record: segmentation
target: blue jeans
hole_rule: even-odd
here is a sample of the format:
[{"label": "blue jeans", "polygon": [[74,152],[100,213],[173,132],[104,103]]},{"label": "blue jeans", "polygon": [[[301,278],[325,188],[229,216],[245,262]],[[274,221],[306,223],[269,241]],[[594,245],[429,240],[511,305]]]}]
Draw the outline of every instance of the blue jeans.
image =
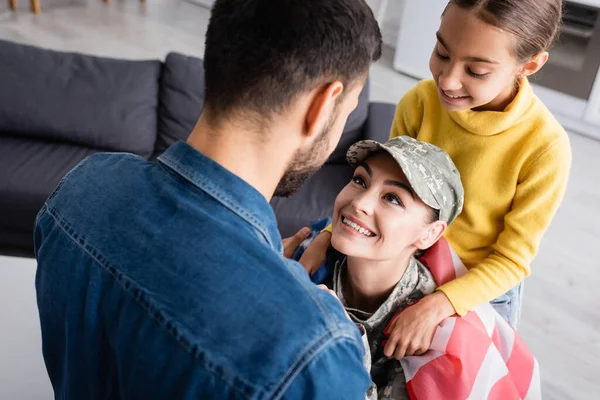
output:
[{"label": "blue jeans", "polygon": [[501,316],[502,316],[516,331],[521,314],[521,307],[524,282],[522,281],[517,285],[506,293],[491,301],[490,303]]}]

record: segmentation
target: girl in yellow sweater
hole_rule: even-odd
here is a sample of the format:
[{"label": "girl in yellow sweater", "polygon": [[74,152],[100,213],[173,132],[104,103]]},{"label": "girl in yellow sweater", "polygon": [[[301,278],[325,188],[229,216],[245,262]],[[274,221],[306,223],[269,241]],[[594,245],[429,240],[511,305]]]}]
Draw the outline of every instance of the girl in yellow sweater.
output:
[{"label": "girl in yellow sweater", "polygon": [[520,310],[522,281],[530,272],[530,264],[565,192],[571,161],[571,151],[567,134],[533,92],[527,77],[537,72],[549,58],[547,50],[557,34],[562,14],[562,0],[451,0],[443,14],[430,62],[433,80],[421,82],[404,96],[398,105],[390,137],[406,135],[437,145],[449,154],[460,172],[465,191],[464,210],[444,235],[470,270],[466,275],[440,287],[436,292],[399,315],[388,329],[391,333],[384,351],[386,356],[398,358],[422,353],[429,348],[434,330],[442,320],[456,313],[462,315],[486,302],[491,302],[509,322],[516,326]]}]

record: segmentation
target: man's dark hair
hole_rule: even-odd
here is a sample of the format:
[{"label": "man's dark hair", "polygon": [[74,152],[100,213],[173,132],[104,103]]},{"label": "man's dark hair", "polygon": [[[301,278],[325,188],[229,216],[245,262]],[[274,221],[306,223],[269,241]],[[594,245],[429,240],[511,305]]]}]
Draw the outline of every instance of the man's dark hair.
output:
[{"label": "man's dark hair", "polygon": [[213,119],[237,110],[250,111],[267,118],[274,113],[281,113],[301,94],[325,84],[340,80],[347,90],[367,76],[369,65],[381,56],[381,32],[371,10],[364,0],[217,0],[214,5],[206,36],[206,43],[204,59],[205,75],[205,106]]}]

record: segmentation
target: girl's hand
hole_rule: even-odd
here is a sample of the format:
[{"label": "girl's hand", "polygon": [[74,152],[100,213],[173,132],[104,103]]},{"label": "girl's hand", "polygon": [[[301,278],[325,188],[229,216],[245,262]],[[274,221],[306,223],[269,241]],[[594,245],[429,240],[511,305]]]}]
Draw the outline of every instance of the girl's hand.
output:
[{"label": "girl's hand", "polygon": [[384,334],[389,337],[384,347],[384,354],[388,357],[399,360],[407,356],[422,355],[430,348],[434,333],[439,324],[445,319],[455,314],[454,308],[444,293],[439,291],[427,296],[417,303],[407,308],[394,316],[384,331]]}]

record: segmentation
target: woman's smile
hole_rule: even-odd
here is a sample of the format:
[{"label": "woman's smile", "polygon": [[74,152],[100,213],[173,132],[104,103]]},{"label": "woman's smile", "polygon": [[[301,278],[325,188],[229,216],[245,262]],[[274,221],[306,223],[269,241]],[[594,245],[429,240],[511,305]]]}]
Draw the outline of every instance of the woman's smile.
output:
[{"label": "woman's smile", "polygon": [[355,235],[359,235],[365,238],[371,238],[376,236],[372,229],[362,222],[356,218],[349,216],[344,215],[340,215],[339,221],[342,228],[342,232],[346,232]]}]

